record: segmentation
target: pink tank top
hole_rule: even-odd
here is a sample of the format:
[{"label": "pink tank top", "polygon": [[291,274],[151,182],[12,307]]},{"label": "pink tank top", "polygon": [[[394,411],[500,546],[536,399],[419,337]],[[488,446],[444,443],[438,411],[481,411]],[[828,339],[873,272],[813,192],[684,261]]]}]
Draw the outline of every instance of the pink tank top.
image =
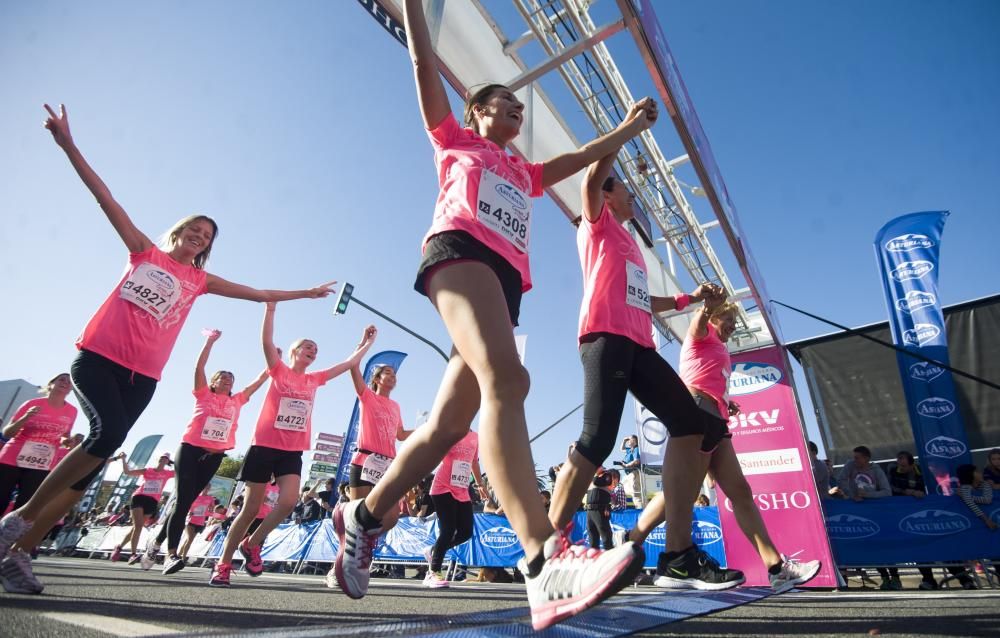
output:
[{"label": "pink tank top", "polygon": [[731,369],[730,355],[725,345],[720,339],[714,326],[708,322],[706,336],[696,340],[687,335],[681,349],[679,375],[687,387],[697,389],[716,399],[723,419],[728,419],[728,386]]},{"label": "pink tank top", "polygon": [[188,520],[190,524],[198,526],[205,525],[206,517],[210,515],[215,505],[215,499],[211,495],[205,494],[200,494],[193,502],[189,511]]},{"label": "pink tank top", "polygon": [[358,450],[352,459],[352,465],[363,465],[368,456],[363,450],[391,458],[395,458],[397,434],[402,422],[399,405],[389,397],[380,396],[367,387],[359,397],[360,405],[360,430],[358,438]]},{"label": "pink tank top", "polygon": [[271,379],[266,396],[257,421],[251,444],[286,451],[304,451],[311,449],[311,416],[315,394],[318,388],[326,383],[326,372],[297,373],[280,360],[268,372]]},{"label": "pink tank top", "polygon": [[478,434],[471,430],[467,435],[452,447],[441,462],[434,476],[430,494],[435,495],[450,493],[454,499],[460,502],[470,502],[469,490],[470,480],[472,476],[472,464],[478,459]]},{"label": "pink tank top", "polygon": [[165,489],[167,481],[175,476],[175,472],[168,470],[158,470],[154,468],[144,470],[134,494],[139,495],[147,496],[159,501]]},{"label": "pink tank top", "polygon": [[235,448],[235,437],[241,408],[248,400],[242,392],[230,396],[214,393],[208,385],[193,392],[195,403],[194,414],[183,435],[182,441],[201,448],[221,452]]},{"label": "pink tank top", "polygon": [[433,236],[444,231],[465,231],[500,255],[520,272],[523,292],[532,288],[529,264],[529,254],[531,235],[532,198],[542,196],[542,164],[530,163],[507,152],[470,129],[461,127],[450,112],[428,135],[434,148],[440,190],[431,227],[424,239],[424,245]]},{"label": "pink tank top", "polygon": [[0,450],[0,463],[25,469],[48,471],[58,463],[65,454],[59,455],[61,439],[70,433],[78,410],[67,402],[60,409],[49,406],[48,399],[43,397],[29,400],[20,406],[9,421],[14,421],[21,418],[31,407],[39,407],[39,412],[30,418],[22,427]]},{"label": "pink tank top", "polygon": [[648,291],[645,262],[633,237],[615,218],[608,206],[603,206],[598,219],[591,224],[584,215],[577,231],[577,244],[584,280],[584,295],[581,307],[578,333],[580,338],[592,333],[605,332],[626,337],[643,347],[653,348],[652,330],[651,299]]},{"label": "pink tank top", "polygon": [[182,265],[154,245],[143,253],[129,253],[129,264],[117,286],[89,321],[77,341],[77,347],[96,353],[140,374],[158,380],[195,299],[207,291],[207,273],[192,266]]}]

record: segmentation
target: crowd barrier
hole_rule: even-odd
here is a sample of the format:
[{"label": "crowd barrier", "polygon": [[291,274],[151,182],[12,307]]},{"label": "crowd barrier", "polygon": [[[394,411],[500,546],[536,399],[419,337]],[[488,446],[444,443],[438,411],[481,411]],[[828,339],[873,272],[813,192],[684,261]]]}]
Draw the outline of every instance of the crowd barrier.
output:
[{"label": "crowd barrier", "polygon": [[[1000,558],[1000,532],[992,532],[956,497],[928,496],[921,500],[899,497],[862,501],[828,500],[823,502],[830,539],[838,565],[842,567],[903,564],[924,564]],[[298,525],[291,523],[281,525],[269,535],[262,551],[263,561],[330,563],[336,558],[337,542],[331,519]],[[473,538],[449,552],[446,558],[468,566],[514,567],[524,553],[506,517],[493,514],[475,514]],[[437,522],[435,518],[424,519],[405,517],[381,539],[374,555],[376,561],[423,562],[423,550],[437,538]],[[699,546],[722,564],[727,564],[717,507],[694,508],[693,537]],[[130,528],[125,525],[108,528],[90,528],[88,534],[79,540],[77,551],[108,553],[123,540]],[[192,545],[189,556],[196,558],[217,558],[221,553],[223,539],[221,533],[206,541],[201,533]],[[662,525],[649,535],[644,545],[647,568],[655,568],[658,554],[664,550],[665,531]],[[612,513],[613,531],[623,532],[634,527],[640,513],[637,509]],[[571,535],[573,541],[585,540],[586,514],[578,511]],[[158,532],[158,526],[144,530],[139,547],[144,548],[149,536]],[[983,510],[1000,523],[999,504]]]},{"label": "crowd barrier", "polygon": [[[451,550],[445,558],[461,564],[472,566],[514,567],[524,553],[506,517],[493,514],[474,514],[473,538]],[[264,561],[307,562],[334,562],[337,550],[337,539],[330,519],[302,524],[285,523],[269,534],[260,554]],[[437,520],[403,517],[395,527],[382,537],[374,555],[375,561],[424,562],[423,552],[437,537]],[[695,519],[692,526],[695,540],[705,551],[724,564],[725,559],[718,513],[715,507],[695,508]],[[109,553],[125,538],[131,528],[127,526],[92,527],[76,546],[77,551]],[[204,540],[204,534],[199,534],[189,551],[190,558],[216,558],[221,555],[223,539],[219,533],[211,540]],[[665,543],[665,529],[661,526],[650,534],[645,544],[646,566],[653,569]],[[636,509],[612,514],[612,531],[623,532],[634,527],[640,512]],[[578,511],[570,539],[577,542],[585,538],[586,514]],[[143,549],[150,538],[159,532],[159,526],[143,529],[138,548]]]},{"label": "crowd barrier", "polygon": [[[956,497],[930,495],[920,499],[909,497],[890,497],[856,502],[848,500],[827,500],[823,502],[827,528],[835,557],[839,566],[863,566],[914,563],[923,564],[1000,558],[1000,531],[991,531]],[[990,506],[981,506],[984,512],[1000,524],[1000,501]]]}]

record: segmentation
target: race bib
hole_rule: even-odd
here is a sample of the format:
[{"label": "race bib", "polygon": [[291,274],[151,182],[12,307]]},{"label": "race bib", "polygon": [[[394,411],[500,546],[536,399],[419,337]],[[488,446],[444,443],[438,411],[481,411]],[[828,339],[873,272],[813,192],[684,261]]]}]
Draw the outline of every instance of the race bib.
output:
[{"label": "race bib", "polygon": [[200,505],[191,510],[190,518],[204,518],[208,509],[207,505]]},{"label": "race bib", "polygon": [[274,426],[277,429],[298,432],[306,432],[308,425],[308,420],[311,413],[312,402],[307,400],[298,399],[289,397],[283,397],[280,401],[277,415]]},{"label": "race bib", "polygon": [[627,305],[637,308],[647,313],[651,313],[651,300],[648,291],[647,280],[645,270],[630,261],[626,261],[627,283],[625,301]]},{"label": "race bib", "polygon": [[469,484],[469,478],[471,474],[471,462],[463,461],[454,460],[452,464],[450,482],[452,486],[462,488],[468,488]]},{"label": "race bib", "polygon": [[55,453],[55,449],[54,445],[39,442],[28,441],[23,446],[16,459],[16,466],[22,468],[49,471]]},{"label": "race bib", "polygon": [[181,284],[172,274],[156,267],[147,262],[142,262],[120,287],[120,297],[125,300],[143,309],[159,321],[167,315],[181,295]]},{"label": "race bib", "polygon": [[280,495],[280,491],[276,490],[268,491],[265,497],[264,505],[269,508],[274,508],[277,503],[278,499]]},{"label": "race bib", "polygon": [[529,197],[509,182],[484,167],[482,171],[479,185],[477,211],[478,221],[523,252],[527,253],[529,249],[532,202]]},{"label": "race bib", "polygon": [[152,480],[147,480],[144,484],[142,490],[142,494],[150,494],[157,495],[163,492],[163,480],[159,479]]},{"label": "race bib", "polygon": [[384,475],[393,458],[374,453],[370,453],[367,457],[362,466],[361,479],[376,485]]},{"label": "race bib", "polygon": [[203,440],[223,443],[227,443],[232,425],[232,420],[219,417],[208,417],[203,428],[202,435]]}]

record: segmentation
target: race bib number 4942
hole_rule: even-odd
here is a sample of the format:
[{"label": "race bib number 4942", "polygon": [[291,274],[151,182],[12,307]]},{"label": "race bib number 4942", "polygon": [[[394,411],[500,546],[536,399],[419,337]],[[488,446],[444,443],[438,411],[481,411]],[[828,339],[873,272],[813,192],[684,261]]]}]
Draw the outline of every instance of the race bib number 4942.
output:
[{"label": "race bib number 4942", "polygon": [[479,222],[526,254],[529,250],[532,202],[529,197],[509,182],[488,169],[483,168],[481,175],[478,191],[477,213]]},{"label": "race bib number 4942", "polygon": [[32,469],[48,471],[52,462],[55,449],[53,445],[39,442],[28,441],[23,446],[16,459],[16,466],[26,469]]},{"label": "race bib number 4942", "polygon": [[172,274],[147,262],[142,262],[123,283],[119,292],[121,298],[143,309],[159,321],[167,315],[181,295],[181,284]]}]

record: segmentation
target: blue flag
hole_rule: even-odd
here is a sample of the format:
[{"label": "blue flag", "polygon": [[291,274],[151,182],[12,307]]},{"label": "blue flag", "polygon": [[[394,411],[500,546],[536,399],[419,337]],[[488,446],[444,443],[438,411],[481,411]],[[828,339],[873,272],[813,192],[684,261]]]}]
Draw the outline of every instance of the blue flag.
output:
[{"label": "blue flag", "polygon": [[[939,246],[948,211],[910,213],[890,221],[877,234],[875,244],[888,309],[893,340],[895,345],[950,366],[943,314],[938,296]],[[955,467],[971,461],[965,429],[958,406],[953,378],[950,372],[937,365],[897,352],[901,378],[921,465],[926,475],[935,477],[938,493],[947,495],[956,492]]]},{"label": "blue flag", "polygon": [[[350,419],[349,426],[345,436],[337,471],[336,478],[338,484],[347,484],[350,476],[350,461],[357,449],[358,430],[360,415],[360,401],[356,399]],[[407,355],[397,351],[382,351],[370,357],[365,366],[363,374],[366,383],[370,382],[373,368],[380,365],[387,365],[391,367],[398,373],[399,368]]]}]

